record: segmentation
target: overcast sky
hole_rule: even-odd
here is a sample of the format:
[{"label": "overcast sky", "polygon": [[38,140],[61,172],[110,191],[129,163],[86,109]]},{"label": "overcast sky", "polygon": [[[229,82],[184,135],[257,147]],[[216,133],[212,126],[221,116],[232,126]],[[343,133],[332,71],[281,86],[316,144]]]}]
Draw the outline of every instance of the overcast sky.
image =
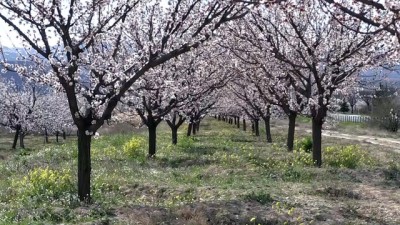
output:
[{"label": "overcast sky", "polygon": [[14,36],[14,40],[16,35],[15,34],[13,35],[9,32],[10,28],[1,20],[0,21],[0,44],[7,47],[13,47],[13,43],[18,47],[20,47],[21,43],[17,41],[12,41],[12,39],[10,39]]},{"label": "overcast sky", "polygon": [[[0,19],[0,45],[7,47],[13,48],[14,47],[22,47],[22,43],[21,42],[17,37],[18,36],[15,31],[9,31],[13,29],[11,28],[7,25]],[[161,0],[161,2],[165,7],[167,4],[168,0]]]}]

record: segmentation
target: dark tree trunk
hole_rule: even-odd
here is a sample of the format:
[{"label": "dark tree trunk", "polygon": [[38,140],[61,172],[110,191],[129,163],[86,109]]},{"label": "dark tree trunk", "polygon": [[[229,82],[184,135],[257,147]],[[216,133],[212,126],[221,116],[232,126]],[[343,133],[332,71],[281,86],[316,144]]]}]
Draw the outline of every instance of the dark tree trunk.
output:
[{"label": "dark tree trunk", "polygon": [[255,133],[255,123],[253,120],[251,124],[252,132],[253,133]]},{"label": "dark tree trunk", "polygon": [[365,104],[366,102],[368,112],[371,112],[372,111],[371,102],[369,101],[365,101]]},{"label": "dark tree trunk", "polygon": [[13,143],[12,145],[12,149],[16,149],[16,144],[17,146],[18,139],[20,132],[20,127],[17,127],[16,130],[14,137]]},{"label": "dark tree trunk", "polygon": [[322,142],[321,138],[322,134],[322,130],[323,120],[320,118],[312,118],[312,139],[313,143],[312,147],[313,153],[313,161],[314,161],[316,166],[321,167],[322,163],[322,150],[321,148]]},{"label": "dark tree trunk", "polygon": [[49,142],[47,128],[45,128],[44,137],[45,135],[45,141],[44,139],[45,144],[48,144]]},{"label": "dark tree trunk", "polygon": [[81,129],[78,133],[78,194],[80,201],[84,201],[89,203],[91,199],[90,191],[91,173],[91,136],[85,134],[85,129]]},{"label": "dark tree trunk", "polygon": [[221,116],[219,114],[218,116],[218,121],[222,120],[221,119]]},{"label": "dark tree trunk", "polygon": [[243,119],[243,131],[246,131],[247,127],[246,126],[246,121],[247,120]]},{"label": "dark tree trunk", "polygon": [[268,143],[272,143],[271,129],[270,126],[270,116],[267,116],[263,118],[265,125],[266,134],[266,138]]},{"label": "dark tree trunk", "polygon": [[297,113],[292,112],[292,113],[289,114],[289,125],[288,129],[287,144],[288,151],[293,151],[294,142],[295,128],[296,116],[297,118]]},{"label": "dark tree trunk", "polygon": [[154,157],[156,153],[156,131],[157,125],[148,125],[149,137],[149,142],[148,157]]},{"label": "dark tree trunk", "polygon": [[240,118],[238,116],[236,120],[237,120],[236,126],[237,124],[237,128],[241,129],[240,128]]},{"label": "dark tree trunk", "polygon": [[257,118],[254,122],[254,126],[255,134],[256,136],[260,136],[259,124],[259,120]]},{"label": "dark tree trunk", "polygon": [[234,117],[234,122],[235,126],[237,123],[237,119],[238,118]]},{"label": "dark tree trunk", "polygon": [[172,139],[172,144],[176,145],[177,144],[178,136],[177,131],[178,133],[178,128],[174,127],[171,127]]},{"label": "dark tree trunk", "polygon": [[187,135],[188,137],[191,136],[192,128],[193,125],[192,122],[188,124]]},{"label": "dark tree trunk", "polygon": [[199,122],[196,123],[197,134],[199,132],[200,128],[200,119]]},{"label": "dark tree trunk", "polygon": [[351,105],[351,114],[354,114],[354,105]]},{"label": "dark tree trunk", "polygon": [[[171,129],[172,139],[172,144],[176,145],[177,143],[178,137],[178,133],[177,133],[180,126],[184,123],[185,119],[183,116],[177,116],[177,114],[174,114],[172,120],[166,120],[167,123]],[[176,119],[179,118],[178,120]]]},{"label": "dark tree trunk", "polygon": [[196,122],[192,124],[192,134],[195,135],[197,134],[197,122]]},{"label": "dark tree trunk", "polygon": [[20,130],[20,136],[19,134],[20,142],[20,148],[24,149],[25,148],[24,141],[24,134],[25,136],[24,132],[21,132]]},{"label": "dark tree trunk", "polygon": [[56,131],[56,142],[59,143],[59,131]]},{"label": "dark tree trunk", "polygon": [[63,136],[63,140],[66,140],[66,133],[67,132],[63,131],[62,136]]}]

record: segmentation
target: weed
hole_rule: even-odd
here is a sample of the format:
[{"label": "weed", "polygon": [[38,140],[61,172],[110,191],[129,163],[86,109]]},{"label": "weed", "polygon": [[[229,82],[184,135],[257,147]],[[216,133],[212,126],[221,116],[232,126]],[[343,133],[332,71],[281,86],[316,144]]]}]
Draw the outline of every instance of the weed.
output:
[{"label": "weed", "polygon": [[145,157],[145,154],[143,148],[144,144],[144,140],[142,138],[134,137],[127,142],[123,145],[123,150],[124,154],[130,158],[135,159],[142,159],[142,161]]},{"label": "weed", "polygon": [[183,136],[185,137],[180,138],[178,142],[178,147],[180,147],[182,149],[186,150],[190,149],[194,147],[195,140],[191,137]]},{"label": "weed", "polygon": [[11,186],[15,191],[18,198],[23,199],[35,198],[37,200],[44,200],[47,198],[58,198],[66,193],[71,193],[74,189],[73,187],[71,174],[69,170],[63,170],[59,171],[50,169],[47,167],[45,168],[36,168],[28,173],[29,174],[20,179],[13,179],[11,182]]},{"label": "weed", "polygon": [[252,192],[248,194],[247,194],[244,196],[245,200],[255,201],[263,205],[269,204],[270,203],[274,201],[274,200],[269,193],[261,192]]},{"label": "weed", "polygon": [[360,166],[364,165],[368,165],[372,164],[372,160],[370,156],[365,152],[361,150],[359,146],[355,145],[350,145],[348,146],[337,146],[327,147],[324,152],[324,159],[326,164],[333,167],[346,168],[354,169]]},{"label": "weed", "polygon": [[308,153],[312,151],[312,145],[313,147],[312,138],[310,137],[305,137],[300,140],[296,140],[295,143],[295,149],[299,151],[304,151]]}]

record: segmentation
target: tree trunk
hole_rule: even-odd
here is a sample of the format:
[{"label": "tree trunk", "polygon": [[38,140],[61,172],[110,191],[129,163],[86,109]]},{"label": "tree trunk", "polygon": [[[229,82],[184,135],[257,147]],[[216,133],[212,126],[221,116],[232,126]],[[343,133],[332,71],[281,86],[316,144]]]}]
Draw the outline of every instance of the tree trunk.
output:
[{"label": "tree trunk", "polygon": [[155,125],[150,125],[149,127],[148,125],[149,137],[149,142],[148,157],[154,157],[156,153],[156,130],[157,126]]},{"label": "tree trunk", "polygon": [[221,121],[221,117],[222,116],[218,115],[218,121]]},{"label": "tree trunk", "polygon": [[270,116],[267,116],[263,118],[265,125],[266,135],[267,141],[268,143],[272,143],[272,139],[270,125]]},{"label": "tree trunk", "polygon": [[372,110],[371,103],[368,101],[366,101],[367,108],[368,112],[371,112]]},{"label": "tree trunk", "polygon": [[189,123],[188,126],[187,133],[187,137],[191,136],[192,128],[193,124],[191,123]]},{"label": "tree trunk", "polygon": [[185,119],[183,116],[178,116],[179,119],[177,121],[177,114],[174,114],[172,120],[166,120],[167,123],[171,129],[172,139],[172,144],[176,145],[177,143],[178,138],[178,134],[177,133],[180,126],[184,123]]},{"label": "tree trunk", "polygon": [[62,136],[63,136],[63,140],[66,140],[66,133],[67,132],[63,131]]},{"label": "tree trunk", "polygon": [[253,120],[251,124],[252,132],[253,133],[255,133],[255,123]]},{"label": "tree trunk", "polygon": [[56,131],[56,142],[59,143],[59,131]]},{"label": "tree trunk", "polygon": [[195,135],[197,134],[197,123],[198,122],[192,124],[192,134]]},{"label": "tree trunk", "polygon": [[49,142],[48,135],[47,128],[45,128],[45,134],[44,132],[45,138],[44,142],[45,140],[45,144],[48,144]]},{"label": "tree trunk", "polygon": [[243,119],[243,131],[246,131],[247,127],[246,129],[246,121],[247,120]]},{"label": "tree trunk", "polygon": [[16,149],[16,144],[17,146],[18,139],[20,132],[20,128],[18,127],[17,126],[16,131],[14,137],[13,144],[12,145],[12,149]]},{"label": "tree trunk", "polygon": [[254,121],[254,125],[255,133],[256,136],[260,136],[259,124],[259,120],[258,119]]},{"label": "tree trunk", "polygon": [[237,117],[237,124],[236,122],[237,128],[241,129],[240,128],[240,119],[241,118]]},{"label": "tree trunk", "polygon": [[176,145],[177,144],[178,134],[177,135],[178,128],[176,127],[171,127],[172,137],[172,144]]},{"label": "tree trunk", "polygon": [[199,122],[196,123],[197,134],[199,132],[200,128],[200,119]]},{"label": "tree trunk", "polygon": [[293,151],[294,144],[295,126],[296,119],[297,115],[298,114],[293,112],[289,114],[289,125],[288,129],[287,144],[288,151]]},{"label": "tree trunk", "polygon": [[91,198],[90,192],[91,172],[91,136],[85,134],[85,129],[83,129],[78,132],[78,194],[80,201],[84,201],[88,203],[90,202]]},{"label": "tree trunk", "polygon": [[322,151],[321,146],[322,142],[321,138],[322,134],[322,130],[323,120],[319,118],[314,118],[313,116],[312,121],[312,139],[313,143],[312,147],[313,153],[313,161],[314,161],[316,166],[321,167],[322,163]]},{"label": "tree trunk", "polygon": [[20,137],[20,148],[24,149],[25,148],[24,141],[24,132],[20,132],[19,139]]},{"label": "tree trunk", "polygon": [[234,118],[234,125],[238,124],[237,123],[237,120],[235,116]]}]

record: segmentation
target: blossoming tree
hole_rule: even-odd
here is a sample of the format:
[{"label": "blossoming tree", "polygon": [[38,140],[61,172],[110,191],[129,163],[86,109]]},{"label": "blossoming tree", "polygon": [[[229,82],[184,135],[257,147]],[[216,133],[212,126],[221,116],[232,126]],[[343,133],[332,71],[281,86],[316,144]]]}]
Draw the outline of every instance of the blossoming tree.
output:
[{"label": "blossoming tree", "polygon": [[225,23],[244,16],[248,10],[241,4],[233,4],[229,1],[213,0],[209,1],[187,0],[170,0],[167,5],[161,5],[158,1],[124,0],[107,1],[101,0],[86,1],[82,0],[50,1],[14,0],[5,0],[0,2],[0,17],[16,34],[22,41],[28,53],[19,60],[31,61],[35,65],[28,67],[10,64],[3,59],[2,63],[6,68],[15,69],[19,74],[62,89],[66,93],[71,114],[78,129],[78,194],[81,201],[90,201],[90,187],[91,159],[90,155],[91,137],[111,116],[120,99],[134,83],[151,69],[193,49],[212,38],[214,32]]}]

